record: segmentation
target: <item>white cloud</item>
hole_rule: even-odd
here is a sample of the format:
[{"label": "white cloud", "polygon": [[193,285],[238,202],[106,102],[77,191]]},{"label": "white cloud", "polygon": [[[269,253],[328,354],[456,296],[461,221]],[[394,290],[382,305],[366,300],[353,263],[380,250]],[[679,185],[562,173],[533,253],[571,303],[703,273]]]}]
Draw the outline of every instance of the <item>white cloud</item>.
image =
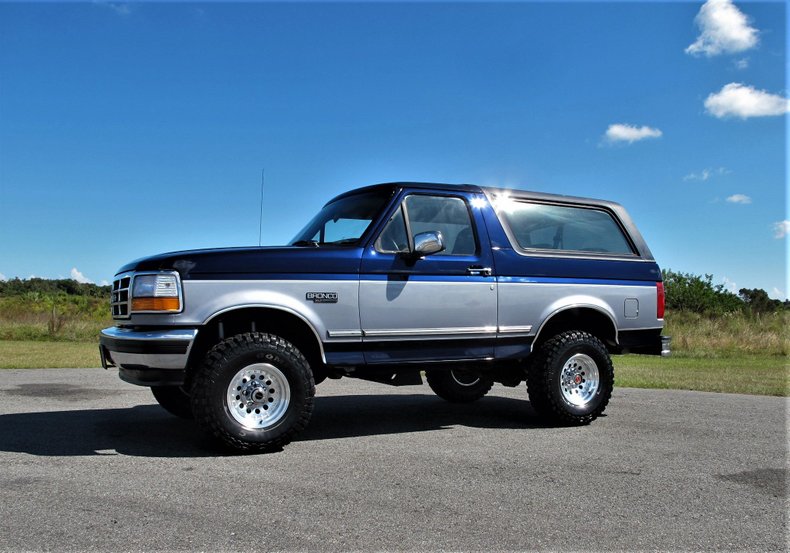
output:
[{"label": "white cloud", "polygon": [[705,181],[714,176],[718,176],[730,174],[732,171],[724,167],[719,167],[717,168],[706,168],[698,172],[692,172],[684,176],[683,179],[685,181],[690,181],[694,180]]},{"label": "white cloud", "polygon": [[749,25],[749,19],[729,0],[708,0],[700,9],[694,21],[701,31],[695,42],[686,48],[685,53],[697,56],[703,54],[708,57],[724,53],[735,53],[747,50],[756,46],[758,42],[758,31]]},{"label": "white cloud", "polygon": [[693,172],[686,175],[683,178],[684,181],[695,180],[706,181],[710,178],[711,174],[711,170],[706,168],[701,171],[702,172],[697,173]]},{"label": "white cloud", "polygon": [[618,124],[610,124],[605,134],[606,139],[612,142],[626,142],[631,143],[649,138],[657,138],[662,136],[662,131],[658,129],[645,126],[640,127],[628,124]]},{"label": "white cloud", "polygon": [[6,281],[8,280],[6,276],[2,273],[0,273],[0,281]]},{"label": "white cloud", "polygon": [[726,198],[726,201],[730,203],[741,204],[752,204],[752,198],[746,195],[742,194],[735,194]]},{"label": "white cloud", "polygon": [[785,237],[790,234],[790,220],[784,220],[773,224],[774,236],[777,240]]},{"label": "white cloud", "polygon": [[99,285],[102,286],[106,286],[110,285],[109,281],[108,281],[105,279],[104,279],[100,281]]},{"label": "white cloud", "polygon": [[101,6],[109,9],[118,15],[123,16],[128,16],[131,12],[131,6],[127,3],[121,3],[109,2],[94,0],[94,5]]},{"label": "white cloud", "polygon": [[749,66],[749,59],[747,58],[743,58],[741,59],[735,60],[734,65],[736,69],[740,70],[744,70],[748,68]]},{"label": "white cloud", "polygon": [[73,267],[70,272],[71,279],[72,279],[80,283],[90,283],[94,282],[89,279],[75,267]]},{"label": "white cloud", "polygon": [[738,83],[729,83],[716,93],[711,93],[706,99],[704,103],[707,112],[718,118],[723,118],[731,116],[745,119],[751,117],[774,116],[784,115],[790,107],[790,101],[778,95],[771,94],[763,90],[758,90],[753,87]]},{"label": "white cloud", "polygon": [[722,284],[726,290],[732,293],[737,294],[738,292],[738,288],[737,284],[733,281],[731,281],[728,277],[724,276],[722,279]]},{"label": "white cloud", "polygon": [[768,295],[774,299],[779,299],[780,301],[784,301],[787,299],[784,293],[779,289],[777,287],[773,287],[771,292],[772,293]]}]

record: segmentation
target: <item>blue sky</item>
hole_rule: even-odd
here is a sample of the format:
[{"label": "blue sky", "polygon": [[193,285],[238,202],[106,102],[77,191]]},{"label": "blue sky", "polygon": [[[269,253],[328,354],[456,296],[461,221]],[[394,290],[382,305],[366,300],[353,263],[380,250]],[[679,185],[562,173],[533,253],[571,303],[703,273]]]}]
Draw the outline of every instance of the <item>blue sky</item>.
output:
[{"label": "blue sky", "polygon": [[604,198],[622,202],[631,212],[662,268],[708,274],[729,287],[759,287],[782,299],[788,291],[787,138],[787,9],[784,3],[700,3],[407,3],[297,4],[150,3],[0,4],[0,275],[5,278],[37,276],[110,280],[118,267],[133,258],[176,249],[257,244],[260,172],[266,168],[263,244],[284,244],[331,196],[359,185],[400,180],[463,182]]}]

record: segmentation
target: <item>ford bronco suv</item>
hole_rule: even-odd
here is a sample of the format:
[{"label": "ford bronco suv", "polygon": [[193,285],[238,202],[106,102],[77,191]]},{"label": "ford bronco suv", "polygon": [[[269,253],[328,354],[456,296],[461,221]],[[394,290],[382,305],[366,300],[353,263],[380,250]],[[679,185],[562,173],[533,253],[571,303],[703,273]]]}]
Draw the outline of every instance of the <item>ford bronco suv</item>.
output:
[{"label": "ford bronco suv", "polygon": [[451,402],[472,402],[484,396],[495,383],[513,387],[525,381],[531,405],[537,413],[559,424],[586,424],[602,414],[611,396],[614,376],[610,353],[669,354],[669,337],[663,336],[664,294],[661,272],[637,228],[621,205],[605,201],[466,185],[388,183],[353,190],[330,200],[287,246],[216,249],[174,252],[141,259],[122,267],[113,280],[111,307],[116,326],[101,331],[100,348],[103,367],[117,367],[123,381],[150,387],[156,400],[172,414],[193,418],[220,442],[240,450],[265,450],[284,446],[309,423],[316,385],[326,378],[352,377],[393,385],[421,385],[423,374],[434,393]]}]

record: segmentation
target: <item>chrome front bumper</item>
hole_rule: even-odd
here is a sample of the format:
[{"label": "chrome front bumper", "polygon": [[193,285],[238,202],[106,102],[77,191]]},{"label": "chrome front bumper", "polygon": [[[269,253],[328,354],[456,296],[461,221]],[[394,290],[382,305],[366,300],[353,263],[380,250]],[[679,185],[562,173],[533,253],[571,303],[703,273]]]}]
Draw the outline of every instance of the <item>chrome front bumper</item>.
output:
[{"label": "chrome front bumper", "polygon": [[198,329],[137,330],[115,327],[110,327],[101,331],[99,347],[103,368],[115,367],[137,371],[163,369],[182,370],[186,368],[189,354],[198,332]]}]

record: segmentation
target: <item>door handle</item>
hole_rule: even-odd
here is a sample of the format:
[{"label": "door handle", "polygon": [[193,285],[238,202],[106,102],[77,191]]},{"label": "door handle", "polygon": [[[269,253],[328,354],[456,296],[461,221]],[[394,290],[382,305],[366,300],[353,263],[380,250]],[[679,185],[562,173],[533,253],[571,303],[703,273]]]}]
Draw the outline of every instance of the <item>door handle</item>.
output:
[{"label": "door handle", "polygon": [[467,268],[467,274],[473,276],[492,276],[492,269],[489,267],[485,267],[478,265],[474,265]]}]

